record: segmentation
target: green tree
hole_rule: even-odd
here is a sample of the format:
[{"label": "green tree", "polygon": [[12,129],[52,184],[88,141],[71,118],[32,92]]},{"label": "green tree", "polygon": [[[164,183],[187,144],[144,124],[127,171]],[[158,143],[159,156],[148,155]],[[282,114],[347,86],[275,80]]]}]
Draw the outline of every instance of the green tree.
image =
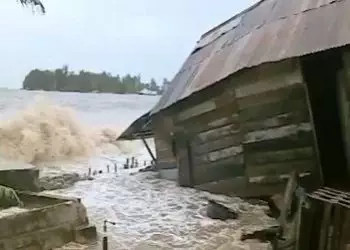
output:
[{"label": "green tree", "polygon": [[150,83],[150,85],[149,90],[157,92],[159,91],[159,88],[157,84],[155,79],[153,78],[151,78]]},{"label": "green tree", "polygon": [[91,92],[114,93],[139,93],[141,90],[146,89],[161,93],[161,90],[154,79],[152,78],[149,83],[143,83],[140,74],[134,76],[129,74],[122,76],[117,75],[113,77],[109,72],[95,73],[82,70],[77,74],[70,71],[68,65],[64,65],[63,67],[50,71],[46,70],[44,71],[36,69],[28,73],[23,82],[23,89],[32,90],[60,91],[81,92]]},{"label": "green tree", "polygon": [[167,78],[163,78],[163,82],[160,90],[160,94],[164,93],[168,87],[170,83]]}]

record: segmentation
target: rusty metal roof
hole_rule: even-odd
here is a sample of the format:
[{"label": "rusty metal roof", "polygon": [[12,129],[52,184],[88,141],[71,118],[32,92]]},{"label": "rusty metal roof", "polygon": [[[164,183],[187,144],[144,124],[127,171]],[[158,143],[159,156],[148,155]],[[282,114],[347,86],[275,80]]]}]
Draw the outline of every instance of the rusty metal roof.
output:
[{"label": "rusty metal roof", "polygon": [[139,118],[130,125],[117,139],[118,140],[131,140],[144,139],[148,138],[153,137],[152,126],[151,124],[150,111]]},{"label": "rusty metal roof", "polygon": [[296,57],[350,44],[350,16],[348,12],[350,8],[350,0],[263,0],[206,33],[201,38],[194,49],[172,81],[169,87],[155,107],[151,111],[152,115],[191,95],[213,84],[242,69],[257,66],[263,63],[279,61],[288,58]]}]

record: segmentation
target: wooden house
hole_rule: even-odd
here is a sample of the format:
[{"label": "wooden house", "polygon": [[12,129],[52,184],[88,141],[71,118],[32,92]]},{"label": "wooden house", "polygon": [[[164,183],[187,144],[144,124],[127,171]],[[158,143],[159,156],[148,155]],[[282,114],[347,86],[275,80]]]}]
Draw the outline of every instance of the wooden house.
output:
[{"label": "wooden house", "polygon": [[323,184],[338,186],[348,182],[350,151],[349,105],[350,91],[350,50],[347,45],[350,44],[350,19],[348,13],[350,9],[350,0],[263,0],[207,32],[202,36],[158,103],[150,112],[156,145],[157,161],[160,169],[178,167],[178,184],[220,193],[232,193],[243,196],[269,195],[283,188],[285,177],[292,171],[298,171],[303,180],[310,188]]}]

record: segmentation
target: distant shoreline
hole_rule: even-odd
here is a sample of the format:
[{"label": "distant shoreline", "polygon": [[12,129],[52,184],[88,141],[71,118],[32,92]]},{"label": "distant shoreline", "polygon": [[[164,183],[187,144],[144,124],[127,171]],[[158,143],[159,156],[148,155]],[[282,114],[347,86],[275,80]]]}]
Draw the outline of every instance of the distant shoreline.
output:
[{"label": "distant shoreline", "polygon": [[98,73],[86,71],[82,70],[78,72],[69,71],[68,66],[66,65],[61,68],[50,70],[42,70],[36,69],[32,70],[26,75],[22,85],[22,90],[27,90],[68,92],[91,93],[106,93],[127,94],[158,95],[162,94],[170,82],[165,77],[161,84],[156,82],[157,81],[153,78],[146,82],[143,82],[140,75],[133,75],[127,74],[123,76],[119,75],[112,75],[106,72]]},{"label": "distant shoreline", "polygon": [[113,92],[107,92],[89,91],[90,92],[82,91],[70,91],[54,90],[36,89],[29,89],[21,88],[19,89],[4,89],[7,90],[15,90],[30,91],[53,92],[68,93],[72,93],[91,94],[109,94],[128,95],[133,95],[152,96],[160,96],[163,94],[159,93],[153,93],[155,94],[136,92],[121,93]]}]

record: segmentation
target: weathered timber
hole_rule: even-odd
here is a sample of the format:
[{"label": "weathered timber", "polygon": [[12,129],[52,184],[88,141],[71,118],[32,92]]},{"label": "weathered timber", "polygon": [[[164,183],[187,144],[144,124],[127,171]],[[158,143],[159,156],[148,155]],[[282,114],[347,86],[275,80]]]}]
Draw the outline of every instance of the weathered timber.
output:
[{"label": "weathered timber", "polygon": [[[155,163],[157,162],[156,158],[153,153],[148,144],[146,140],[142,137],[142,140],[146,148],[152,159]],[[108,171],[109,173],[109,170]]]},{"label": "weathered timber", "polygon": [[285,88],[288,86],[299,85],[302,83],[302,79],[301,75],[296,78],[289,77],[289,75],[281,75],[275,74],[267,78],[259,80],[253,83],[239,86],[235,89],[236,97],[239,98],[245,97],[247,96],[259,94],[267,91],[271,91]]},{"label": "weathered timber", "polygon": [[200,156],[196,156],[195,159],[196,164],[206,163],[219,161],[219,160],[227,158],[234,156],[239,155],[243,152],[243,148],[242,145],[238,145],[240,146],[235,146],[231,147],[216,151],[211,152]]},{"label": "weathered timber", "polygon": [[204,113],[214,110],[216,107],[215,103],[213,100],[210,100],[203,102],[195,106],[193,106],[179,113],[177,117],[177,120],[180,121],[186,120],[192,117],[197,116]]},{"label": "weathered timber", "polygon": [[241,145],[243,140],[243,135],[240,133],[237,134],[215,140],[205,143],[199,140],[198,138],[197,142],[201,143],[198,146],[195,142],[193,145],[193,149],[194,148],[193,152],[197,155],[208,153],[210,152],[220,150],[229,147]]},{"label": "weathered timber", "polygon": [[194,158],[194,166],[199,170],[200,168],[204,168],[204,169],[218,166],[219,165],[243,165],[244,163],[244,155],[242,154],[238,154],[240,155],[237,155],[226,158],[214,162],[210,162],[204,161],[206,162],[201,161],[201,158]]},{"label": "weathered timber", "polygon": [[281,127],[273,128],[268,129],[264,130],[250,132],[245,134],[243,143],[250,143],[269,140],[274,139],[281,138],[285,137],[299,134],[301,132],[310,132],[312,131],[312,127],[310,123],[303,123],[299,124],[293,124]]},{"label": "weathered timber", "polygon": [[255,165],[260,164],[274,163],[288,161],[297,160],[301,160],[310,159],[314,157],[314,149],[311,147],[307,147],[303,148],[299,148],[286,150],[280,150],[268,152],[261,152],[250,154],[246,154],[245,159],[246,164],[251,164]]},{"label": "weathered timber", "polygon": [[155,139],[155,143],[158,149],[159,148],[161,150],[166,150],[171,147],[170,136],[166,137],[156,136]]},{"label": "weathered timber", "polygon": [[204,132],[210,130],[214,128],[221,127],[234,123],[239,123],[239,117],[237,113],[237,109],[230,105],[223,108],[217,109],[211,112],[205,113],[201,115],[187,120],[177,124],[177,126],[184,127],[188,130],[199,133],[200,132]]},{"label": "weathered timber", "polygon": [[181,110],[181,112],[176,116],[175,120],[176,122],[180,122],[191,118],[197,116],[213,111],[216,109],[220,109],[220,108],[229,106],[237,108],[237,103],[235,103],[235,94],[234,90],[230,88],[225,88],[227,89],[222,89],[222,91],[221,92],[216,94],[215,97],[208,99],[208,97],[203,97],[198,99],[196,104],[192,103],[187,104],[185,109]]},{"label": "weathered timber", "polygon": [[226,126],[218,128],[205,132],[198,134],[197,137],[200,141],[208,141],[215,140],[221,137],[228,136],[239,133],[240,131],[240,125],[238,124],[231,124]]},{"label": "weathered timber", "polygon": [[260,165],[256,165],[246,164],[246,174],[250,177],[261,176],[278,175],[287,174],[295,170],[301,173],[311,171],[314,167],[315,164],[313,160],[302,160],[298,161],[290,161],[286,162],[274,163]]},{"label": "weathered timber", "polygon": [[258,67],[252,68],[245,71],[238,72],[232,76],[231,82],[235,83],[236,86],[240,86],[249,84],[249,83],[265,81],[268,79],[273,79],[273,81],[282,81],[282,82],[286,81],[299,82],[299,79],[301,79],[300,66],[298,60],[294,59],[286,60],[275,63],[262,64]]},{"label": "weathered timber", "polygon": [[296,212],[297,208],[293,202],[296,199],[295,192],[299,183],[299,176],[296,170],[291,173],[286,186],[283,197],[283,205],[281,211],[281,213],[279,219],[281,228],[285,231],[287,228],[287,223],[291,217],[292,218],[293,218]]},{"label": "weathered timber", "polygon": [[347,52],[343,53],[343,58],[345,74],[346,74],[347,84],[345,85],[346,89],[347,96],[350,97],[350,81],[349,83],[350,77],[350,51],[345,51]]},{"label": "weathered timber", "polygon": [[291,124],[295,124],[309,122],[310,120],[309,114],[307,109],[303,109],[301,110],[295,111],[288,113],[281,114],[264,120],[255,121],[251,121],[245,122],[241,124],[241,129],[243,133],[266,129],[279,127],[284,126]]},{"label": "weathered timber", "polygon": [[320,230],[321,230],[319,242],[319,250],[323,250],[328,248],[325,247],[328,246],[328,242],[330,225],[331,220],[332,204],[330,203],[326,204],[325,204],[323,212],[322,220],[322,224]]},{"label": "weathered timber", "polygon": [[178,131],[175,136],[176,140],[176,158],[178,165],[178,181],[181,186],[192,187],[194,183],[193,167],[192,156],[191,148],[188,135],[186,133]]},{"label": "weathered timber", "polygon": [[156,147],[157,167],[161,168],[166,167],[173,167],[175,164],[176,166],[176,159],[173,153],[171,143],[165,140],[167,139],[163,138],[161,138],[157,133],[157,135],[154,140],[155,142]]},{"label": "weathered timber", "polygon": [[[343,219],[343,225],[341,229],[342,234],[341,232],[340,242],[340,246],[344,247],[344,249],[346,250],[349,249],[350,237],[348,231],[349,233],[350,227],[350,213],[349,211],[345,211]],[[345,248],[346,247],[347,245],[347,248]]]},{"label": "weathered timber", "polygon": [[237,165],[231,164],[221,165],[217,164],[215,167],[215,165],[207,167],[199,166],[201,167],[196,167],[194,171],[194,181],[195,185],[199,185],[204,183],[222,180],[230,178],[244,176],[245,172],[244,165],[242,164]]},{"label": "weathered timber", "polygon": [[258,152],[265,152],[281,150],[285,150],[312,146],[314,142],[313,133],[311,132],[300,132],[297,134],[288,136],[280,138],[263,141],[253,142],[249,143],[245,143],[243,144],[244,148],[244,151],[246,155],[251,154]]},{"label": "weathered timber", "polygon": [[[297,236],[296,249],[301,250],[308,250],[312,249],[310,246],[313,241],[314,243],[316,239],[311,239],[311,234],[313,230],[313,222],[315,218],[315,214],[316,208],[314,205],[310,204],[310,208],[306,208],[301,202],[299,210],[300,215],[300,217],[297,225],[299,229],[297,233]],[[317,249],[318,248],[313,248],[313,249]]]},{"label": "weathered timber", "polygon": [[282,87],[278,89],[268,90],[267,88],[265,91],[261,91],[258,93],[253,94],[238,98],[237,99],[238,106],[240,110],[253,106],[260,105],[273,102],[279,102],[287,100],[297,100],[305,98],[305,90],[303,85],[301,84],[297,84],[295,85]]},{"label": "weathered timber", "polygon": [[331,249],[337,249],[341,250],[342,249],[340,245],[340,243],[341,229],[344,222],[343,220],[344,218],[344,210],[341,206],[341,205],[336,204],[335,206],[334,204],[334,217],[333,232],[331,242]]},{"label": "weathered timber", "polygon": [[174,165],[175,161],[176,163],[176,158],[174,157],[168,157],[162,156],[158,156],[157,159],[157,164],[158,166],[163,165]]},{"label": "weathered timber", "polygon": [[234,191],[240,191],[239,195],[243,193],[241,191],[244,191],[247,183],[245,177],[232,177],[234,178],[229,178],[221,180],[214,181],[212,182],[208,182],[194,186],[198,189],[201,190],[206,191],[217,194],[224,194],[229,195],[233,194]]},{"label": "weathered timber", "polygon": [[243,123],[249,121],[255,121],[267,119],[279,115],[292,112],[303,110],[307,110],[307,104],[305,99],[301,99],[299,100],[287,100],[275,102],[271,102],[266,104],[258,105],[243,109],[239,111],[240,120],[242,124]]}]

